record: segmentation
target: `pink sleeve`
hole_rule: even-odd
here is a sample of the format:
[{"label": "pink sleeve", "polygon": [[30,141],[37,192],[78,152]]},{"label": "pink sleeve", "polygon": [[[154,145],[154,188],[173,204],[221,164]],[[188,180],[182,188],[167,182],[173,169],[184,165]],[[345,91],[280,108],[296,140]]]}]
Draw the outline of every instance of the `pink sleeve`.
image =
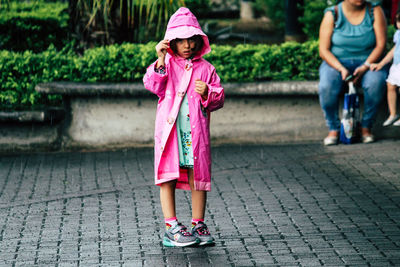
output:
[{"label": "pink sleeve", "polygon": [[165,93],[165,89],[168,76],[168,72],[167,69],[169,68],[166,68],[166,73],[164,74],[157,73],[155,70],[155,64],[158,62],[156,61],[148,67],[145,76],[144,75],[143,81],[145,88],[155,94],[159,97],[163,97]]},{"label": "pink sleeve", "polygon": [[222,108],[224,104],[224,97],[225,99],[224,90],[220,84],[220,79],[218,75],[216,73],[215,69],[213,69],[210,80],[207,84],[208,88],[208,97],[205,101],[203,98],[201,102],[203,106],[203,107],[207,108],[209,111],[213,111]]}]

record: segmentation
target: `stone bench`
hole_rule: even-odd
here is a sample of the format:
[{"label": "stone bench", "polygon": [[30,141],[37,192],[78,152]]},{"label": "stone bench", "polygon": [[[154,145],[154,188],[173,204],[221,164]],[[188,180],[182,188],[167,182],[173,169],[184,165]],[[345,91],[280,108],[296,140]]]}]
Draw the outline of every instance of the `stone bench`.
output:
[{"label": "stone bench", "polygon": [[[318,81],[286,81],[280,82],[224,83],[226,97],[224,108],[211,114],[211,136],[214,144],[238,142],[262,143],[283,142],[298,142],[322,140],[327,132],[318,98]],[[65,119],[61,127],[61,142],[63,148],[110,148],[140,145],[149,145],[153,144],[154,124],[157,101],[157,97],[145,89],[142,83],[121,83],[113,84],[101,83],[97,84],[68,82],[39,83],[36,87],[37,92],[47,94],[59,94],[63,96],[66,114]],[[376,126],[373,131],[377,138],[399,137],[399,129],[388,128],[382,129],[381,123],[387,115],[387,108],[384,104],[378,115]]]}]

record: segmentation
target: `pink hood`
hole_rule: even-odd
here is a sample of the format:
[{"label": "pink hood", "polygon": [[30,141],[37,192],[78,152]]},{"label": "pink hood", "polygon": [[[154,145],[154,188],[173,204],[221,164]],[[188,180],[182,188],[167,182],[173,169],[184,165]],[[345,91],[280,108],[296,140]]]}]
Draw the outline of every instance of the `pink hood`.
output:
[{"label": "pink hood", "polygon": [[[171,41],[171,40],[179,38],[180,39],[186,39],[191,37],[195,35],[201,35],[203,39],[204,43],[203,49],[200,51],[199,56],[201,57],[210,52],[211,50],[208,38],[206,34],[202,30],[196,18],[192,12],[187,8],[181,7],[172,15],[168,23],[166,33],[164,39]],[[169,48],[168,51],[173,56],[173,51]]]}]

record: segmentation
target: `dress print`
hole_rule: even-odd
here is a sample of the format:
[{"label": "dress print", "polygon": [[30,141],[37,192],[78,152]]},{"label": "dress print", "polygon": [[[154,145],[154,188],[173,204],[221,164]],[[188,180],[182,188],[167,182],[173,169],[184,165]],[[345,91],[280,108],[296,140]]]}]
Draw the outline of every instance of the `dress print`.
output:
[{"label": "dress print", "polygon": [[184,98],[183,98],[181,106],[178,115],[176,129],[177,127],[178,136],[179,158],[179,163],[181,167],[188,168],[193,168],[193,159],[192,138],[190,121],[189,106],[188,99],[186,93]]}]

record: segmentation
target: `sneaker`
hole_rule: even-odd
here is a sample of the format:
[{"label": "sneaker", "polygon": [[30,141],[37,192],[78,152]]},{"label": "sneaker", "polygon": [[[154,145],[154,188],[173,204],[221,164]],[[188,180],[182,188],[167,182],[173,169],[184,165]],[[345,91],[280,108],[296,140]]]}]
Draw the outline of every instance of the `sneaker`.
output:
[{"label": "sneaker", "polygon": [[327,136],[324,140],[324,145],[326,146],[337,145],[338,143],[338,136]]},{"label": "sneaker", "polygon": [[185,226],[180,223],[179,223],[174,227],[169,229],[165,232],[163,240],[163,245],[167,247],[183,247],[193,245],[199,243],[200,241],[197,237],[193,236],[187,229]]},{"label": "sneaker", "polygon": [[400,119],[398,120],[391,125],[395,126],[400,126]]},{"label": "sneaker", "polygon": [[372,135],[364,135],[362,138],[362,142],[365,143],[372,143],[376,140],[374,140],[374,136]]},{"label": "sneaker", "polygon": [[393,116],[389,116],[383,124],[384,128],[385,126],[389,126],[391,125],[399,119],[399,116],[397,115]]},{"label": "sneaker", "polygon": [[192,229],[192,235],[198,238],[200,241],[199,245],[209,245],[214,244],[214,239],[211,235],[205,223],[203,222],[198,222]]}]

